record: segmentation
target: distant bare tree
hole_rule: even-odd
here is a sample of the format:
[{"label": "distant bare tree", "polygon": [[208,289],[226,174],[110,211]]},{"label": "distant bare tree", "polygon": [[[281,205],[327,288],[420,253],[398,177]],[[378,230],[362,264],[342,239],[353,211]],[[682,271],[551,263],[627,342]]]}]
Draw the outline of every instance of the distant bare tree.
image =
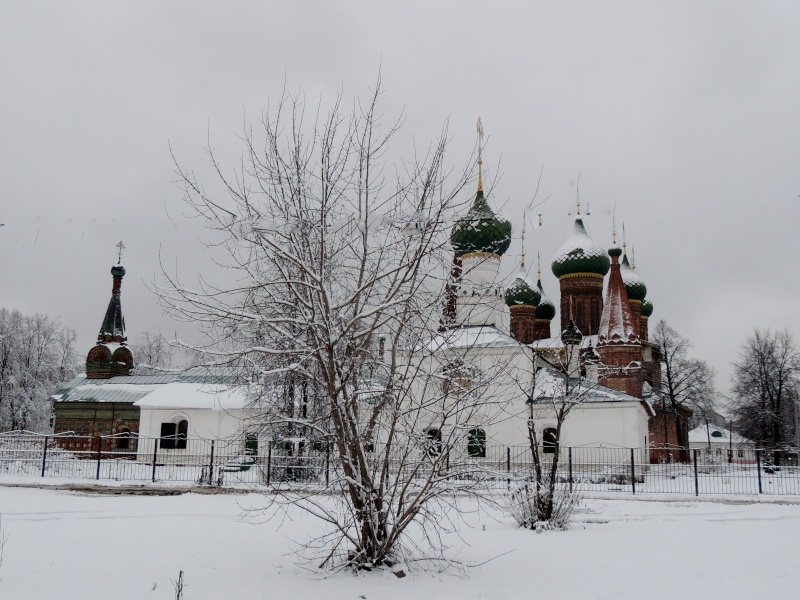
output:
[{"label": "distant bare tree", "polygon": [[78,366],[78,359],[74,349],[76,334],[73,330],[62,326],[60,322],[44,315],[36,314],[31,316],[25,315],[16,310],[0,309],[0,430],[26,429],[44,431],[49,430],[51,418],[50,395],[61,384],[75,376]]},{"label": "distant bare tree", "polygon": [[144,332],[130,345],[136,362],[136,374],[140,375],[155,374],[168,370],[172,366],[173,360],[173,349],[160,333]]},{"label": "distant bare tree", "polygon": [[[651,341],[660,346],[662,357],[662,383],[656,402],[656,408],[661,410],[661,416],[665,431],[665,443],[669,439],[667,414],[673,414],[677,440],[684,440],[689,433],[683,430],[681,413],[687,410],[706,412],[713,409],[716,393],[714,383],[715,371],[706,361],[689,357],[688,353],[693,345],[689,339],[681,335],[664,320],[660,320],[651,334]],[[686,462],[689,458],[687,447],[680,447],[680,462]]]},{"label": "distant bare tree", "polygon": [[787,329],[772,333],[768,330],[756,330],[740,348],[739,359],[735,364],[732,409],[741,433],[755,442],[758,446],[772,450],[776,464],[780,463],[783,449],[795,443],[795,414],[800,386],[800,353],[791,333]]}]

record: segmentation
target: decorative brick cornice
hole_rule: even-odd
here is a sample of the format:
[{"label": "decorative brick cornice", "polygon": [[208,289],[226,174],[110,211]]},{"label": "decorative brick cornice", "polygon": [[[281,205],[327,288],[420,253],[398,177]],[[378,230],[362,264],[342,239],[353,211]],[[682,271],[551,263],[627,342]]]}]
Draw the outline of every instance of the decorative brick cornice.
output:
[{"label": "decorative brick cornice", "polygon": [[512,311],[514,311],[520,309],[531,309],[535,310],[536,306],[525,304],[520,304],[516,305],[513,305],[508,308]]},{"label": "decorative brick cornice", "polygon": [[463,259],[475,257],[476,258],[492,259],[500,260],[500,255],[494,253],[477,251],[475,252],[468,252],[461,255],[460,257],[463,262]]},{"label": "decorative brick cornice", "polygon": [[605,276],[600,274],[587,272],[580,272],[576,273],[572,273],[563,275],[559,277],[559,281],[570,279],[579,278],[591,278],[603,280]]}]

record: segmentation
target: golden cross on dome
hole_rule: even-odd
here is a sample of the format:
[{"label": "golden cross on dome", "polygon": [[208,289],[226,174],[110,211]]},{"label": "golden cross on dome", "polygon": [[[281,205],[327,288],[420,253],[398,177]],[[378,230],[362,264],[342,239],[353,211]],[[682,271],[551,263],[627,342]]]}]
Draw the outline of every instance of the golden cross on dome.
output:
[{"label": "golden cross on dome", "polygon": [[479,115],[476,125],[477,132],[478,138],[478,162],[477,160],[478,168],[478,191],[481,192],[483,191],[482,175],[482,144],[484,135],[484,131],[481,119]]},{"label": "golden cross on dome", "polygon": [[537,279],[540,283],[541,279],[541,265],[540,254],[537,250]]},{"label": "golden cross on dome", "polygon": [[121,264],[121,259],[123,250],[125,247],[124,243],[121,241],[115,246],[119,249],[118,255],[118,259],[117,264]]},{"label": "golden cross on dome", "polygon": [[623,250],[623,255],[626,255],[626,240],[625,229],[625,225],[624,220],[622,224]]}]

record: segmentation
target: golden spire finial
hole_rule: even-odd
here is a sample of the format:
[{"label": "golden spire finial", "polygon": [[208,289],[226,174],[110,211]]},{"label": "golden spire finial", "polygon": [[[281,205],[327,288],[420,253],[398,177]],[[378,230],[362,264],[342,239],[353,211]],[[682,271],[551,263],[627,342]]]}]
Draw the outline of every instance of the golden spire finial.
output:
[{"label": "golden spire finial", "polygon": [[623,256],[627,255],[626,254],[626,240],[625,229],[625,225],[624,220],[622,224],[623,250]]},{"label": "golden spire finial", "polygon": [[525,264],[525,244],[526,222],[526,209],[523,212],[523,221],[521,239],[521,270],[524,270]]},{"label": "golden spire finial", "polygon": [[481,117],[479,115],[476,126],[478,138],[478,162],[477,160],[478,168],[478,192],[483,192],[482,171],[482,143],[484,135]]},{"label": "golden spire finial", "polygon": [[615,217],[616,216],[612,215],[612,243],[616,245],[616,232]]},{"label": "golden spire finial", "polygon": [[541,267],[540,254],[537,250],[537,281],[541,283]]},{"label": "golden spire finial", "polygon": [[579,217],[581,213],[580,190],[579,188],[581,172],[579,170],[579,173],[576,184],[576,213]]},{"label": "golden spire finial", "polygon": [[636,270],[635,251],[634,247],[632,245],[631,267],[634,272]]}]

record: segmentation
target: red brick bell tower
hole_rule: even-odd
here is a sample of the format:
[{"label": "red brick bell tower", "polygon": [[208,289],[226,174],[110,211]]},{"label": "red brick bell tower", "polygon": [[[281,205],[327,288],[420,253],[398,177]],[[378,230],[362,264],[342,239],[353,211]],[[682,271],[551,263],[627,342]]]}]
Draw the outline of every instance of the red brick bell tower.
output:
[{"label": "red brick bell tower", "polygon": [[615,244],[608,251],[611,261],[609,282],[599,329],[596,351],[600,355],[602,362],[598,370],[600,384],[638,398],[642,397],[643,374],[642,369],[643,354],[641,341],[637,333],[640,325],[635,322],[621,273],[619,258],[623,250]]}]

